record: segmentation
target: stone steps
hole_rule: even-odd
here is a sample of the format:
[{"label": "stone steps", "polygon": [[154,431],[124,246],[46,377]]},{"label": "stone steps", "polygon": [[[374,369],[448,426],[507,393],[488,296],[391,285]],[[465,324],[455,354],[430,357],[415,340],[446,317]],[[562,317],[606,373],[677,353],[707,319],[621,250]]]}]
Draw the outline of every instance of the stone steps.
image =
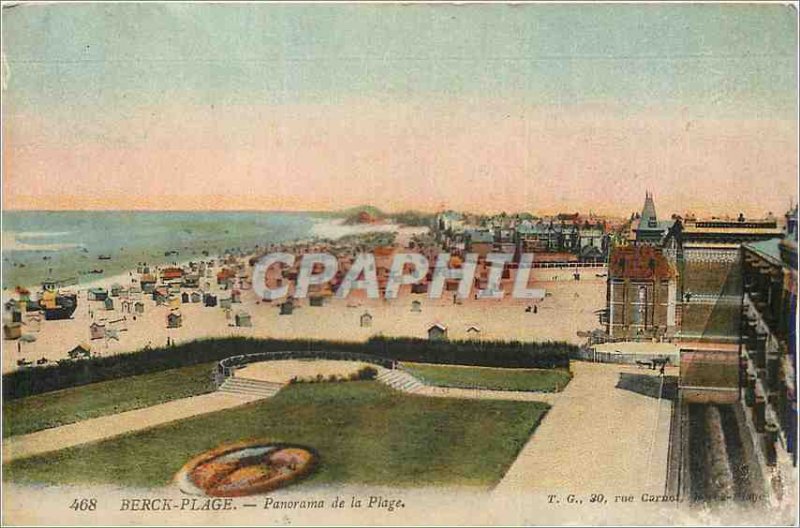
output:
[{"label": "stone steps", "polygon": [[264,398],[268,398],[273,396],[282,389],[283,384],[237,377],[231,376],[225,380],[218,390],[221,392],[244,396]]},{"label": "stone steps", "polygon": [[409,393],[415,393],[423,389],[425,385],[409,373],[405,371],[396,369],[394,370],[383,369],[379,374],[376,379],[381,382],[399,391]]}]

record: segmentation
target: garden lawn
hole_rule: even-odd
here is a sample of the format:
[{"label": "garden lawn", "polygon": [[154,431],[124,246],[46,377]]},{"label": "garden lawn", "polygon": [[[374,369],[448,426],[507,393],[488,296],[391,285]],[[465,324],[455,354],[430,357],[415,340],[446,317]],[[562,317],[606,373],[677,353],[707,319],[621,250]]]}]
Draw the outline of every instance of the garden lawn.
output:
[{"label": "garden lawn", "polygon": [[223,444],[248,439],[294,442],[315,448],[320,456],[320,467],[307,479],[313,483],[351,483],[408,486],[432,484],[491,486],[500,480],[549,407],[545,403],[492,400],[474,400],[424,397],[397,392],[373,380],[338,383],[296,384],[286,387],[274,397],[232,409],[204,415],[117,438],[26,459],[17,460],[5,465],[5,479],[13,481],[59,484],[68,483],[108,483],[126,486],[155,487],[167,485],[185,462],[200,453]]},{"label": "garden lawn", "polygon": [[415,363],[402,363],[404,368],[430,385],[445,387],[476,388],[495,390],[526,391],[541,392],[558,392],[564,389],[571,379],[571,373],[565,369],[537,369],[480,367],[466,366],[449,366]]},{"label": "garden lawn", "polygon": [[181,368],[105,381],[13,400],[6,400],[3,405],[3,438],[68,424],[91,418],[147,407],[172,400],[210,392],[215,389],[211,376],[214,363],[207,363]]}]

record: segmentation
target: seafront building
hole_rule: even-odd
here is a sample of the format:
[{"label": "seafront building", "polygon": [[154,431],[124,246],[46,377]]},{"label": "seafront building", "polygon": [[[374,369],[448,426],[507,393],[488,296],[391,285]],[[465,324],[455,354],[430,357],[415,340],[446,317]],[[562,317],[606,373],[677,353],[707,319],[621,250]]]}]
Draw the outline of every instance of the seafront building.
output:
[{"label": "seafront building", "polygon": [[797,461],[797,383],[796,362],[797,286],[797,207],[787,214],[785,238],[746,243],[741,248],[744,288],[742,311],[742,339],[740,347],[741,359],[742,399],[745,410],[746,422],[753,439],[757,459],[775,494],[780,495],[788,483],[794,478]]},{"label": "seafront building", "polygon": [[583,217],[579,213],[563,214],[548,217],[534,218],[529,215],[508,216],[503,214],[489,217],[471,217],[450,211],[437,214],[434,224],[434,236],[444,250],[460,256],[464,253],[477,253],[481,258],[492,252],[513,254],[516,263],[524,253],[533,253],[535,266],[597,265],[606,262],[611,238],[611,226],[604,220],[593,216]]},{"label": "seafront building", "polygon": [[675,335],[677,322],[676,317],[677,295],[677,272],[672,264],[665,257],[659,248],[645,245],[637,246],[618,247],[612,252],[609,262],[607,294],[606,332],[612,340],[648,340],[669,338]]}]

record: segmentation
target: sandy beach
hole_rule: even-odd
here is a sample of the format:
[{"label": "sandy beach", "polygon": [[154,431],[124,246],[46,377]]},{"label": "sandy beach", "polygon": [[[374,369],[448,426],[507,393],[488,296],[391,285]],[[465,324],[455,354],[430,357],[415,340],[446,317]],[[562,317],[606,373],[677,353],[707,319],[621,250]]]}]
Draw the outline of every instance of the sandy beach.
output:
[{"label": "sandy beach", "polygon": [[[581,330],[590,330],[598,326],[596,311],[603,308],[605,296],[605,279],[594,275],[603,271],[599,269],[585,269],[579,282],[572,279],[572,270],[534,269],[531,274],[533,286],[547,289],[546,298],[536,302],[538,313],[526,312],[529,301],[506,298],[502,300],[466,299],[455,305],[451,297],[430,300],[425,294],[412,294],[405,288],[395,300],[367,299],[355,292],[347,299],[328,298],[322,307],[310,306],[307,299],[299,301],[292,315],[281,315],[277,303],[262,302],[252,290],[242,290],[241,303],[232,305],[232,316],[241,309],[251,315],[252,327],[237,327],[220,307],[206,307],[201,303],[180,304],[183,323],[180,328],[166,328],[166,318],[171,309],[168,305],[157,306],[148,294],[139,296],[145,305],[144,314],[122,313],[120,299],[115,299],[115,310],[105,310],[102,302],[87,300],[86,287],[80,287],[78,308],[70,320],[42,321],[38,333],[23,325],[23,334],[31,333],[37,339],[32,342],[4,340],[3,373],[17,368],[17,359],[35,361],[41,358],[56,361],[67,358],[67,352],[79,344],[90,344],[92,354],[103,356],[135,351],[146,346],[164,346],[168,341],[179,343],[203,338],[236,336],[363,341],[374,335],[426,338],[429,325],[436,323],[446,325],[450,339],[561,340],[576,343],[583,342],[576,333]],[[118,339],[91,339],[89,327],[94,322],[117,329]],[[94,281],[91,286],[109,287],[112,283],[129,284],[131,276],[125,274]],[[212,277],[210,293],[226,298],[230,293],[220,289]],[[368,311],[373,318],[371,326],[360,326],[360,317]],[[412,300],[420,303],[419,311],[412,311]],[[466,333],[473,326],[479,330]]]}]

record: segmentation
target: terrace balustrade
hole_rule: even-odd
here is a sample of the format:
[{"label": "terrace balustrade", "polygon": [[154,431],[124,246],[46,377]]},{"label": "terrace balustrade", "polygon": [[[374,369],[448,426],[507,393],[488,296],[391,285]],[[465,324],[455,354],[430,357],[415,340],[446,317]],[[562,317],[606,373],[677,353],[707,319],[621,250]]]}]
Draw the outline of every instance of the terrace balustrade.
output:
[{"label": "terrace balustrade", "polygon": [[765,426],[765,432],[763,445],[766,461],[768,466],[775,466],[777,462],[777,455],[776,444],[778,441],[778,436],[780,428],[779,425],[773,422],[768,422]]},{"label": "terrace balustrade", "polygon": [[747,406],[752,407],[755,405],[756,385],[756,374],[752,372],[747,372],[747,378],[745,392],[745,402]]},{"label": "terrace balustrade", "polygon": [[766,369],[766,341],[767,337],[765,333],[757,332],[755,339],[750,341],[754,346],[751,350],[748,346],[748,353],[752,360],[756,369]]},{"label": "terrace balustrade", "polygon": [[753,409],[753,420],[756,431],[760,433],[765,431],[766,417],[766,403],[764,395],[760,394],[756,391]]},{"label": "terrace balustrade", "polygon": [[775,391],[779,390],[781,385],[780,381],[780,355],[776,352],[767,353],[767,386],[770,391]]}]

